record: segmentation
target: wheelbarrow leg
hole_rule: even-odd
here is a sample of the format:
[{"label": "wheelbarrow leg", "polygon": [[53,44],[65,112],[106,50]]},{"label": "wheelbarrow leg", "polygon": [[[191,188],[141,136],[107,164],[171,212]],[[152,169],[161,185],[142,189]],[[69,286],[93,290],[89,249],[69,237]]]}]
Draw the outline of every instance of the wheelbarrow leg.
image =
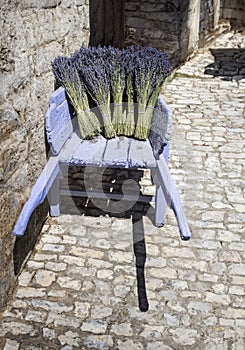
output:
[{"label": "wheelbarrow leg", "polygon": [[60,214],[60,182],[59,175],[58,175],[55,180],[50,189],[50,191],[48,197],[50,209],[50,216],[55,217],[59,216]]},{"label": "wheelbarrow leg", "polygon": [[[156,184],[156,188],[155,207],[155,225],[158,227],[162,227],[165,223],[166,214],[168,205],[162,188],[158,180],[158,176],[156,171],[154,171],[153,174],[153,183]],[[163,152],[162,154],[166,162],[166,164],[168,164],[169,154],[169,142],[164,148]]]},{"label": "wheelbarrow leg", "polygon": [[155,206],[155,226],[160,227],[162,227],[165,223],[166,214],[167,208],[167,204],[165,196],[161,186],[160,185],[156,183],[156,187]]},{"label": "wheelbarrow leg", "polygon": [[175,184],[173,180],[169,171],[168,166],[165,159],[163,155],[160,155],[157,161],[157,167],[156,169],[157,179],[163,192],[167,204],[174,212],[178,225],[181,239],[186,240],[190,239],[191,234],[185,214],[181,204],[178,192]]},{"label": "wheelbarrow leg", "polygon": [[50,157],[47,163],[36,182],[31,192],[30,196],[28,200],[25,204],[19,216],[14,229],[14,236],[20,236],[24,235],[30,217],[33,212],[39,204],[43,203],[59,172],[59,157]]}]

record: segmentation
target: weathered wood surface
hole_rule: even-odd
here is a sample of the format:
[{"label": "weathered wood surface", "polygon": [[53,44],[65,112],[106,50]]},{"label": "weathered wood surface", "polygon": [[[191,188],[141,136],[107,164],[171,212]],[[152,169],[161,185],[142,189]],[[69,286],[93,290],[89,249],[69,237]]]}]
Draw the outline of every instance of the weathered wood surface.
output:
[{"label": "weathered wood surface", "polygon": [[130,145],[131,141],[132,140],[126,137],[115,137],[115,138],[108,140],[107,143],[103,158],[103,166],[120,167],[128,167],[128,152]]},{"label": "weathered wood surface", "polygon": [[19,236],[23,235],[27,227],[27,225],[31,215],[38,205],[42,203],[46,197],[57,176],[59,172],[59,156],[55,157],[50,157],[47,163],[36,182],[32,189],[31,193],[28,200],[25,204],[18,219],[14,228],[14,235]]},{"label": "weathered wood surface", "polygon": [[[116,200],[121,200],[134,201],[135,199],[135,195],[126,194],[122,193],[114,193],[108,192],[108,193],[92,191],[87,191],[69,190],[61,189],[60,192],[61,195],[69,195],[75,197],[82,197],[95,198],[104,199],[106,198]],[[150,202],[154,202],[154,197],[149,195],[139,195],[138,197],[138,201],[149,203]]]},{"label": "weathered wood surface", "polygon": [[[51,106],[53,103],[57,106],[58,106],[63,103],[66,99],[66,96],[64,88],[61,87],[59,88],[52,93],[49,100]],[[51,120],[50,122],[52,122]]]},{"label": "weathered wood surface", "polygon": [[151,122],[151,128],[149,136],[149,140],[152,146],[153,152],[156,157],[161,154],[167,143],[169,142],[172,123],[172,114],[170,109],[166,103],[161,95],[160,95],[157,102],[156,107],[154,110]]},{"label": "weathered wood surface", "polygon": [[[96,143],[98,138],[93,141],[79,141],[78,136],[72,136],[78,140],[70,143],[68,149],[66,147],[66,153],[73,156],[66,160],[76,164],[84,165],[89,164],[100,165],[116,166],[129,167],[154,167],[154,155],[157,155],[162,143],[166,144],[169,138],[171,123],[171,113],[168,107],[161,96],[157,105],[156,113],[153,116],[154,127],[151,131],[149,138],[151,144],[148,148],[149,141],[141,141],[133,139],[119,137],[106,141],[108,143],[107,147],[104,151],[104,157],[101,161],[98,156],[97,158],[89,154],[93,152],[92,148],[97,148],[90,146],[89,142]],[[66,142],[71,136],[73,131],[73,127],[71,119],[64,89],[61,87],[50,96],[50,107],[46,115],[46,127],[47,139],[50,146],[51,154],[57,155]],[[156,115],[162,115],[162,120],[156,119]],[[85,154],[83,160],[80,154]],[[142,159],[142,154],[145,154],[145,159]],[[128,149],[128,154],[126,158],[125,153]],[[100,143],[103,143],[101,135]],[[65,160],[65,154],[61,157]],[[72,146],[75,152],[73,154]],[[79,135],[79,131],[76,133]]]},{"label": "weathered wood surface", "polygon": [[179,227],[180,235],[183,240],[187,240],[190,239],[191,235],[190,229],[183,209],[180,200],[177,188],[174,181],[171,176],[166,162],[163,155],[161,155],[157,161],[157,172],[156,172],[158,179],[160,185],[162,190],[168,206],[173,210]]},{"label": "weathered wood surface", "polygon": [[106,146],[107,141],[106,140],[103,136],[99,136],[91,140],[80,140],[80,143],[75,150],[71,150],[71,156],[69,162],[69,164],[76,165],[88,165],[101,166],[103,157],[104,150]]},{"label": "weathered wood surface", "polygon": [[118,137],[108,140],[101,135],[91,140],[81,140],[76,132],[74,133],[63,149],[60,158],[60,162],[72,165],[77,165],[84,166],[82,165],[100,166],[124,168],[152,168],[156,167],[156,161],[153,154],[151,146],[148,140],[142,141],[137,140],[126,137]]},{"label": "weathered wood surface", "polygon": [[77,148],[81,142],[81,139],[78,133],[76,132],[74,132],[68,140],[64,146],[60,155],[60,161],[68,164],[71,158],[73,153]]},{"label": "weathered wood surface", "polygon": [[139,168],[152,168],[156,167],[156,161],[152,151],[152,148],[149,142],[149,140],[143,141],[132,139],[131,145],[130,146],[128,158],[128,162],[130,167]]},{"label": "weathered wood surface", "polygon": [[53,155],[59,154],[65,142],[69,138],[73,131],[73,127],[69,110],[68,103],[66,99],[65,92],[63,88],[59,88],[55,93],[51,95],[50,100],[51,105],[47,112],[46,117],[46,124],[45,126],[46,130],[47,140],[50,146],[50,150]]}]

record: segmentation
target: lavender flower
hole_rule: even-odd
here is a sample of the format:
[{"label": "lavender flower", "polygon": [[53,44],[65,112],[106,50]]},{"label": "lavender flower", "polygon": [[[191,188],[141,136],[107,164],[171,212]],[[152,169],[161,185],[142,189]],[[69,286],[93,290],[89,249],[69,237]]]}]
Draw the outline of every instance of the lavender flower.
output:
[{"label": "lavender flower", "polygon": [[123,97],[125,86],[125,68],[122,63],[123,63],[122,59],[123,59],[122,51],[119,50],[110,46],[108,48],[104,48],[105,58],[104,56],[105,63],[105,67],[110,84],[111,96],[112,97],[114,110],[113,111],[113,120],[112,120],[114,128],[118,135],[126,135],[125,125],[126,121],[126,111],[123,110]]},{"label": "lavender flower", "polygon": [[134,55],[128,49],[124,49],[123,52],[123,64],[125,68],[125,86],[127,102],[127,114],[126,119],[125,134],[131,137],[134,133],[136,121],[135,123],[135,106],[134,102],[135,98],[134,79],[134,68],[135,70],[134,61]]},{"label": "lavender flower", "polygon": [[75,67],[72,63],[70,59],[66,57],[57,57],[52,64],[53,72],[59,84],[64,87],[71,102],[77,114],[78,122],[79,127],[82,138],[91,138],[98,134],[100,130],[100,126],[96,116],[92,115],[86,118],[83,112],[89,109],[88,99],[85,88],[80,79],[77,71]]},{"label": "lavender flower", "polygon": [[[169,74],[171,70],[166,54],[152,47],[144,47],[137,45],[133,45],[121,50],[111,47],[91,47],[87,48],[83,46],[69,58],[59,57],[53,62],[53,70],[57,80],[65,88],[70,99],[80,118],[80,126],[81,130],[91,124],[94,130],[99,131],[98,121],[89,110],[90,108],[88,96],[96,103],[101,113],[104,126],[104,132],[106,137],[111,138],[117,134],[120,135],[134,136],[140,139],[147,138],[150,130],[152,114],[165,79]],[[114,103],[113,118],[111,116],[110,103]],[[82,110],[86,123],[81,118],[81,112]],[[88,135],[89,132],[82,130],[83,135]],[[126,102],[126,111],[122,106]],[[136,112],[135,105],[136,102],[138,107]]]},{"label": "lavender flower", "polygon": [[135,132],[135,137],[142,139],[147,138],[149,134],[153,109],[155,105],[163,83],[171,68],[164,53],[153,48],[146,48],[139,46],[131,46],[130,49],[134,56],[134,87],[136,95],[136,100],[138,104],[138,117]]},{"label": "lavender flower", "polygon": [[102,116],[105,136],[108,138],[113,138],[116,134],[111,121],[110,102],[110,88],[106,72],[104,67],[96,66],[91,67],[89,66],[80,67],[79,75],[82,81],[86,84],[87,90],[93,100],[95,101],[99,108]]}]

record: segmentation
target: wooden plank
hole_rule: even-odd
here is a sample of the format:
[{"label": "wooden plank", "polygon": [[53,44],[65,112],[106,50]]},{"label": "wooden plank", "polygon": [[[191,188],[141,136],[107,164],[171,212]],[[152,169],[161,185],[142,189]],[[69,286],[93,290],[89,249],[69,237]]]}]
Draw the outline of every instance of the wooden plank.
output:
[{"label": "wooden plank", "polygon": [[72,155],[82,141],[79,135],[78,136],[78,132],[74,132],[68,140],[64,146],[60,154],[60,161],[63,163],[69,164]]},{"label": "wooden plank", "polygon": [[58,106],[63,103],[66,99],[66,96],[65,91],[63,87],[60,87],[52,93],[50,97],[50,105],[54,103],[57,107]]},{"label": "wooden plank", "polygon": [[146,141],[142,141],[134,139],[133,138],[130,146],[128,158],[129,164],[130,167],[139,168],[155,168],[156,166],[156,161],[152,151],[152,149],[148,139]]},{"label": "wooden plank", "polygon": [[70,115],[67,101],[65,100],[58,106],[54,109],[54,104],[52,104],[46,115],[46,128],[47,140],[50,146],[50,151],[51,149],[52,154],[57,155],[68,138],[69,138],[73,131],[73,127]]},{"label": "wooden plank", "polygon": [[47,136],[51,138],[53,138],[55,134],[59,131],[62,126],[67,123],[71,123],[71,119],[69,111],[69,109],[67,101],[64,101],[61,105],[57,106],[53,103],[50,107],[46,115],[45,125],[46,129]]},{"label": "wooden plank", "polygon": [[162,227],[165,223],[166,214],[167,208],[167,204],[165,196],[161,186],[158,185],[156,188],[155,207],[155,225],[158,227]]},{"label": "wooden plank", "polygon": [[[154,184],[156,184],[155,208],[155,225],[159,227],[163,226],[165,223],[166,214],[168,205],[162,188],[159,183],[156,169],[155,168],[152,172],[152,176]],[[168,164],[169,156],[169,141],[162,152],[162,156],[167,164]]]},{"label": "wooden plank", "polygon": [[130,146],[131,140],[130,138],[124,137],[115,137],[115,138],[108,140],[107,143],[103,158],[103,161],[102,166],[121,167],[126,168],[129,166],[128,161],[128,151]]},{"label": "wooden plank", "polygon": [[157,161],[157,166],[156,171],[159,183],[162,189],[166,202],[171,208],[174,212],[178,225],[181,239],[186,240],[190,239],[191,234],[185,214],[181,204],[179,196],[176,185],[171,176],[166,162],[163,155],[161,155]]},{"label": "wooden plank", "polygon": [[169,140],[170,136],[171,126],[172,122],[171,117],[171,111],[161,95],[160,95],[157,102],[156,107],[154,110],[151,123],[151,128],[149,138],[149,140],[152,146],[154,155],[157,157],[158,155],[162,153],[164,147]]},{"label": "wooden plank", "polygon": [[37,206],[43,202],[47,195],[49,190],[51,187],[55,179],[59,172],[59,157],[50,157],[46,165],[41,173],[32,189],[30,196],[28,200],[25,204],[18,219],[14,228],[14,235],[19,236],[24,235],[30,217],[33,212]]},{"label": "wooden plank", "polygon": [[49,192],[48,199],[50,207],[50,216],[56,217],[60,215],[60,180],[58,176],[57,176],[52,185]]},{"label": "wooden plank", "polygon": [[101,166],[102,164],[102,160],[107,141],[102,135],[99,135],[99,136],[91,140],[81,140],[80,144],[77,147],[73,152],[69,161],[69,164],[76,165],[92,165]]},{"label": "wooden plank", "polygon": [[52,132],[58,119],[58,115],[56,113],[56,104],[54,103],[52,103],[48,109],[46,114],[45,123],[45,127],[47,135]]},{"label": "wooden plank", "polygon": [[[60,195],[66,196],[81,197],[95,198],[104,199],[108,198],[111,199],[116,200],[135,201],[135,195],[116,193],[89,191],[85,191],[69,190],[61,189],[60,191]],[[149,195],[139,195],[137,201],[143,202],[147,202],[147,203],[156,201],[154,197]]]}]

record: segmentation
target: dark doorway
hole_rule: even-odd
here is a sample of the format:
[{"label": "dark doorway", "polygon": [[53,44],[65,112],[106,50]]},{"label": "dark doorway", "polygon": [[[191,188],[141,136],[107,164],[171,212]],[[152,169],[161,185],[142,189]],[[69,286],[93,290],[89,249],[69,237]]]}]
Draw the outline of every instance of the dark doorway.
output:
[{"label": "dark doorway", "polygon": [[115,47],[122,48],[124,44],[125,28],[125,0],[90,0],[90,40],[89,44],[92,46],[105,45],[111,45]]}]

